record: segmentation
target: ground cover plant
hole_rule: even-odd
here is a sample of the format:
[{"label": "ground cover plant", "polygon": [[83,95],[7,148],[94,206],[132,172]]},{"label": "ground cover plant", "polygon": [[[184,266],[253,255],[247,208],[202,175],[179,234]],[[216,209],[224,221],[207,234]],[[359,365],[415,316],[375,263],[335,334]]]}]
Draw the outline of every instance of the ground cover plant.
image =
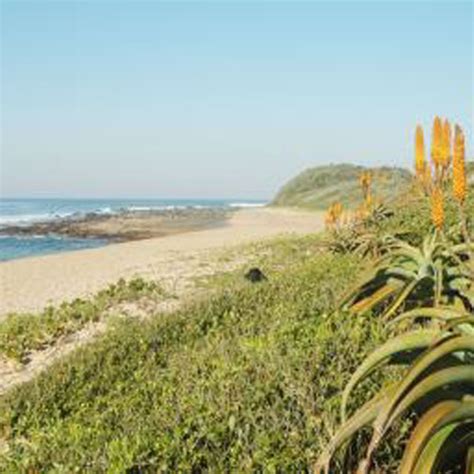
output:
[{"label": "ground cover plant", "polygon": [[[355,366],[356,354],[373,346],[382,330],[377,320],[368,324],[356,318],[350,325],[329,313],[360,262],[356,256],[313,255],[312,259],[285,267],[284,271],[268,271],[268,283],[253,285],[239,278],[210,301],[197,303],[172,314],[164,314],[143,325],[130,321],[122,322],[100,341],[58,364],[34,382],[18,388],[2,400],[0,426],[6,447],[0,465],[2,470],[12,472],[35,468],[42,472],[50,470],[78,470],[122,472],[134,468],[175,471],[232,470],[284,469],[289,470],[308,469],[317,453],[322,437],[338,407],[333,397],[343,386],[344,376]],[[322,282],[315,288],[314,281]]]},{"label": "ground cover plant", "polygon": [[75,332],[83,328],[86,324],[99,321],[105,313],[119,303],[136,301],[142,298],[147,298],[157,301],[166,297],[166,293],[157,283],[136,278],[128,281],[121,280],[98,293],[95,297],[88,299],[78,298],[71,302],[62,304],[58,306],[48,306],[41,314],[30,313],[32,314],[14,313],[10,314],[0,321],[0,355],[14,359],[20,362],[24,362],[31,351],[43,349],[53,344],[61,337]]}]

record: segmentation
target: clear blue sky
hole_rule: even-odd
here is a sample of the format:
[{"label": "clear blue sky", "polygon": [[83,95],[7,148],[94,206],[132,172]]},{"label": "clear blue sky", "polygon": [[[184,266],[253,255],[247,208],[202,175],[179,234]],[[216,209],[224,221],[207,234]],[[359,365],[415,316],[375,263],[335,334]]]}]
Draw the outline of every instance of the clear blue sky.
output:
[{"label": "clear blue sky", "polygon": [[3,196],[142,197],[270,197],[287,178],[306,167],[331,162],[348,162],[410,166],[412,159],[412,137],[417,121],[428,127],[436,113],[461,123],[472,141],[473,107],[473,4],[469,2],[284,2],[165,2],[151,1],[2,1],[2,123],[1,192]]}]

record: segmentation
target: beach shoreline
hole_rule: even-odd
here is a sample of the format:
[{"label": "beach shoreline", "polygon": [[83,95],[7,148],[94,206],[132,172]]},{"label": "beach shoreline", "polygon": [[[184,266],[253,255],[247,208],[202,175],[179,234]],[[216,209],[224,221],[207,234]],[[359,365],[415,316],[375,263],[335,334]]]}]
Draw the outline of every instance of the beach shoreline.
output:
[{"label": "beach shoreline", "polygon": [[323,213],[282,208],[267,207],[241,210],[231,213],[224,225],[154,238],[117,243],[97,248],[0,262],[0,317],[12,312],[38,312],[48,305],[91,296],[121,278],[130,279],[136,277],[149,278],[164,284],[168,287],[173,287],[190,278],[211,263],[216,254],[239,245],[289,234],[301,235],[321,231],[324,225]]},{"label": "beach shoreline", "polygon": [[10,236],[27,237],[52,235],[62,237],[89,239],[102,239],[114,242],[121,242],[159,237],[224,225],[233,211],[229,209],[216,207],[217,208],[195,208],[137,211],[125,211],[111,214],[89,213],[79,216],[66,217],[23,224],[15,224],[5,225],[0,228],[0,236]]}]

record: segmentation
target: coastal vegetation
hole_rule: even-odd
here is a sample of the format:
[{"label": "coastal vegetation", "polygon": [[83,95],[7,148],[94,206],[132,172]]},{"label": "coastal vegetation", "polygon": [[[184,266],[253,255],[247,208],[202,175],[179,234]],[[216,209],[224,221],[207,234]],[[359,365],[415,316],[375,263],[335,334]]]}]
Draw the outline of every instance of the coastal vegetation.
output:
[{"label": "coastal vegetation", "polygon": [[[288,237],[247,247],[255,256],[251,263],[262,269],[268,279],[254,285],[243,278],[244,267],[202,281],[211,291],[208,296],[167,314],[152,309],[149,319],[115,318],[106,334],[57,363],[30,383],[16,387],[0,399],[0,471],[175,472],[346,472],[473,473],[474,393],[474,284],[473,235],[474,195],[469,180],[462,129],[435,119],[429,160],[421,127],[415,133],[415,174],[392,170],[391,193],[384,193],[385,175],[371,169],[328,167],[306,176],[316,196],[322,175],[328,190],[337,186],[337,174],[343,170],[350,176],[338,192],[318,194],[328,208],[326,233],[304,237]],[[56,334],[57,327],[72,327],[76,310],[86,322],[114,303],[163,293],[159,286],[141,281],[133,283],[124,282],[87,303],[82,301],[54,310],[53,326],[45,325],[44,334]],[[24,319],[24,328],[16,316],[0,327],[3,355],[21,360],[37,343],[44,314]],[[275,203],[312,205],[304,184],[293,202],[277,196]]]},{"label": "coastal vegetation", "polygon": [[346,323],[331,311],[361,262],[355,256],[321,253],[319,238],[306,238],[278,244],[285,247],[271,266],[264,266],[269,281],[259,286],[247,283],[237,274],[228,277],[216,297],[170,314],[161,314],[145,323],[129,320],[117,320],[116,326],[96,343],[82,349],[30,383],[16,389],[2,399],[0,426],[6,443],[0,470],[15,472],[34,467],[42,471],[79,469],[93,472],[139,470],[185,471],[207,469],[219,471],[265,469],[269,467],[296,470],[311,465],[321,446],[323,426],[338,417],[334,395],[343,388],[344,378],[355,366],[358,354],[362,355],[378,341],[373,336],[384,332],[379,322],[354,319]]},{"label": "coastal vegetation", "polygon": [[121,303],[131,303],[145,298],[155,302],[170,296],[157,283],[138,278],[127,281],[121,279],[116,283],[101,291],[94,297],[90,299],[78,298],[71,302],[66,302],[58,306],[49,306],[39,314],[10,313],[0,323],[0,355],[14,359],[20,362],[25,362],[31,352],[43,349],[56,343],[59,338],[72,334],[82,329],[89,323],[97,322],[103,319]]},{"label": "coastal vegetation", "polygon": [[362,172],[370,172],[374,179],[374,190],[378,196],[387,201],[391,199],[411,184],[411,173],[407,170],[400,168],[388,167],[368,168],[347,163],[314,167],[304,171],[285,184],[277,194],[272,202],[273,205],[282,206],[298,207],[323,210],[335,202],[339,202],[346,207],[354,209],[361,203],[361,197],[359,180]]}]

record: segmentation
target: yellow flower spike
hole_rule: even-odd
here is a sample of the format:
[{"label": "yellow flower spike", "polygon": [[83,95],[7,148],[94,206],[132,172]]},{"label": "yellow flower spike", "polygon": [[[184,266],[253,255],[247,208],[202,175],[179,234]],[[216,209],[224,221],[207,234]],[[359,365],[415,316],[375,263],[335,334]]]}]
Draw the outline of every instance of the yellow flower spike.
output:
[{"label": "yellow flower spike", "polygon": [[465,142],[464,135],[461,128],[456,124],[455,131],[453,161],[453,194],[456,200],[461,204],[463,204],[466,198],[467,192],[467,183],[465,167]]},{"label": "yellow flower spike", "polygon": [[365,202],[367,210],[368,211],[370,211],[374,203],[374,200],[371,193],[369,191],[368,193]]},{"label": "yellow flower spike", "polygon": [[325,218],[325,224],[326,228],[332,228],[333,224],[333,222],[331,214],[328,212],[327,211]]},{"label": "yellow flower spike", "polygon": [[326,227],[333,228],[338,226],[343,223],[343,218],[342,220],[344,210],[342,204],[339,202],[335,202],[330,205],[326,213],[325,220]]},{"label": "yellow flower spike", "polygon": [[423,179],[425,168],[425,150],[423,130],[419,124],[416,128],[415,139],[415,169],[417,178],[421,180]]},{"label": "yellow flower spike", "polygon": [[451,126],[448,120],[446,119],[443,124],[442,135],[442,166],[445,172],[446,172],[449,167],[451,160],[452,153],[451,134]]},{"label": "yellow flower spike", "polygon": [[366,200],[368,195],[370,192],[370,188],[372,181],[372,176],[370,172],[371,171],[365,171],[361,173],[359,178],[359,182],[361,186],[364,198],[364,200]]},{"label": "yellow flower spike", "polygon": [[440,173],[440,169],[442,165],[442,157],[443,149],[442,145],[443,139],[443,129],[441,119],[437,116],[436,116],[433,123],[432,135],[431,148],[431,157],[435,170],[435,175],[437,179]]}]

